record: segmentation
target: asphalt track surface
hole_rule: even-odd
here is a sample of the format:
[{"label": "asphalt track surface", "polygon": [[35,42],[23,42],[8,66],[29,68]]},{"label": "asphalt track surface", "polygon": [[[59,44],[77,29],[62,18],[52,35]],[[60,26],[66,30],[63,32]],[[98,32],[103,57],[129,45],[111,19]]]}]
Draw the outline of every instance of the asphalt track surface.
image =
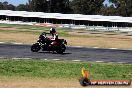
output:
[{"label": "asphalt track surface", "polygon": [[87,48],[71,47],[67,47],[67,49],[65,53],[63,54],[54,54],[47,52],[39,51],[41,52],[31,52],[30,47],[32,46],[30,45],[25,45],[9,44],[0,44],[0,58],[26,58],[39,59],[56,60],[54,59],[59,60],[64,60],[81,61],[85,61],[102,62],[108,62],[125,63],[132,63],[132,50],[120,50],[104,49]]}]

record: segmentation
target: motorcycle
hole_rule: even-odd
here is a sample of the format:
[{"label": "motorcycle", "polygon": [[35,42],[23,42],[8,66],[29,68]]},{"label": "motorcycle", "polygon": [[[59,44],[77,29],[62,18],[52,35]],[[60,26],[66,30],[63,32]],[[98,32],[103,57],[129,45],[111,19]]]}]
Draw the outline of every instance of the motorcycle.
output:
[{"label": "motorcycle", "polygon": [[46,34],[50,34],[48,33],[44,33],[40,35],[38,40],[37,43],[36,43],[31,46],[31,51],[33,52],[37,52],[41,50],[42,48],[42,51],[47,51],[51,52],[49,51],[55,52],[59,54],[63,54],[65,52],[66,48],[65,44],[66,45],[67,45],[67,41],[64,39],[57,39],[56,42],[58,42],[54,45],[50,44],[53,42],[50,38],[46,37]]}]

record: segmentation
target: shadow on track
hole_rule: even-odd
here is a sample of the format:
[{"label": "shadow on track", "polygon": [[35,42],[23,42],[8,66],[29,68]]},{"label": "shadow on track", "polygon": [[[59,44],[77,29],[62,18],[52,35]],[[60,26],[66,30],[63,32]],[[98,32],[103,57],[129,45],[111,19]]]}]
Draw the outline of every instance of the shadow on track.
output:
[{"label": "shadow on track", "polygon": [[[59,54],[55,52],[44,52],[44,51],[40,51],[40,52],[38,52],[38,53],[45,53],[46,54],[47,53],[48,54],[68,55],[68,54],[72,54],[72,53],[68,53],[68,52],[66,52],[62,54]],[[36,52],[37,53],[37,52]]]}]

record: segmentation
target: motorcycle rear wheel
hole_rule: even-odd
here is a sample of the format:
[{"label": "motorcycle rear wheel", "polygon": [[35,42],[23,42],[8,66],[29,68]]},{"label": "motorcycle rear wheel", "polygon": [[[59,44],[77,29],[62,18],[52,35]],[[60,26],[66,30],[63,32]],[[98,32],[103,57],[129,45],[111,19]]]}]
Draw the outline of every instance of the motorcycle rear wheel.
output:
[{"label": "motorcycle rear wheel", "polygon": [[67,47],[63,44],[59,46],[56,51],[58,54],[63,54],[65,52],[66,48]]}]

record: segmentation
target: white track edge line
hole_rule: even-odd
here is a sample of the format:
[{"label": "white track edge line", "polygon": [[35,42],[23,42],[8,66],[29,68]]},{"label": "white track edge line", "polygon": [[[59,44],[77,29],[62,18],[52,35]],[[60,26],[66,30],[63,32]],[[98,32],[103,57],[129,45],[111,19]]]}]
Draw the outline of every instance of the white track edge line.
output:
[{"label": "white track edge line", "polygon": [[71,60],[75,62],[80,62],[82,60]]}]

